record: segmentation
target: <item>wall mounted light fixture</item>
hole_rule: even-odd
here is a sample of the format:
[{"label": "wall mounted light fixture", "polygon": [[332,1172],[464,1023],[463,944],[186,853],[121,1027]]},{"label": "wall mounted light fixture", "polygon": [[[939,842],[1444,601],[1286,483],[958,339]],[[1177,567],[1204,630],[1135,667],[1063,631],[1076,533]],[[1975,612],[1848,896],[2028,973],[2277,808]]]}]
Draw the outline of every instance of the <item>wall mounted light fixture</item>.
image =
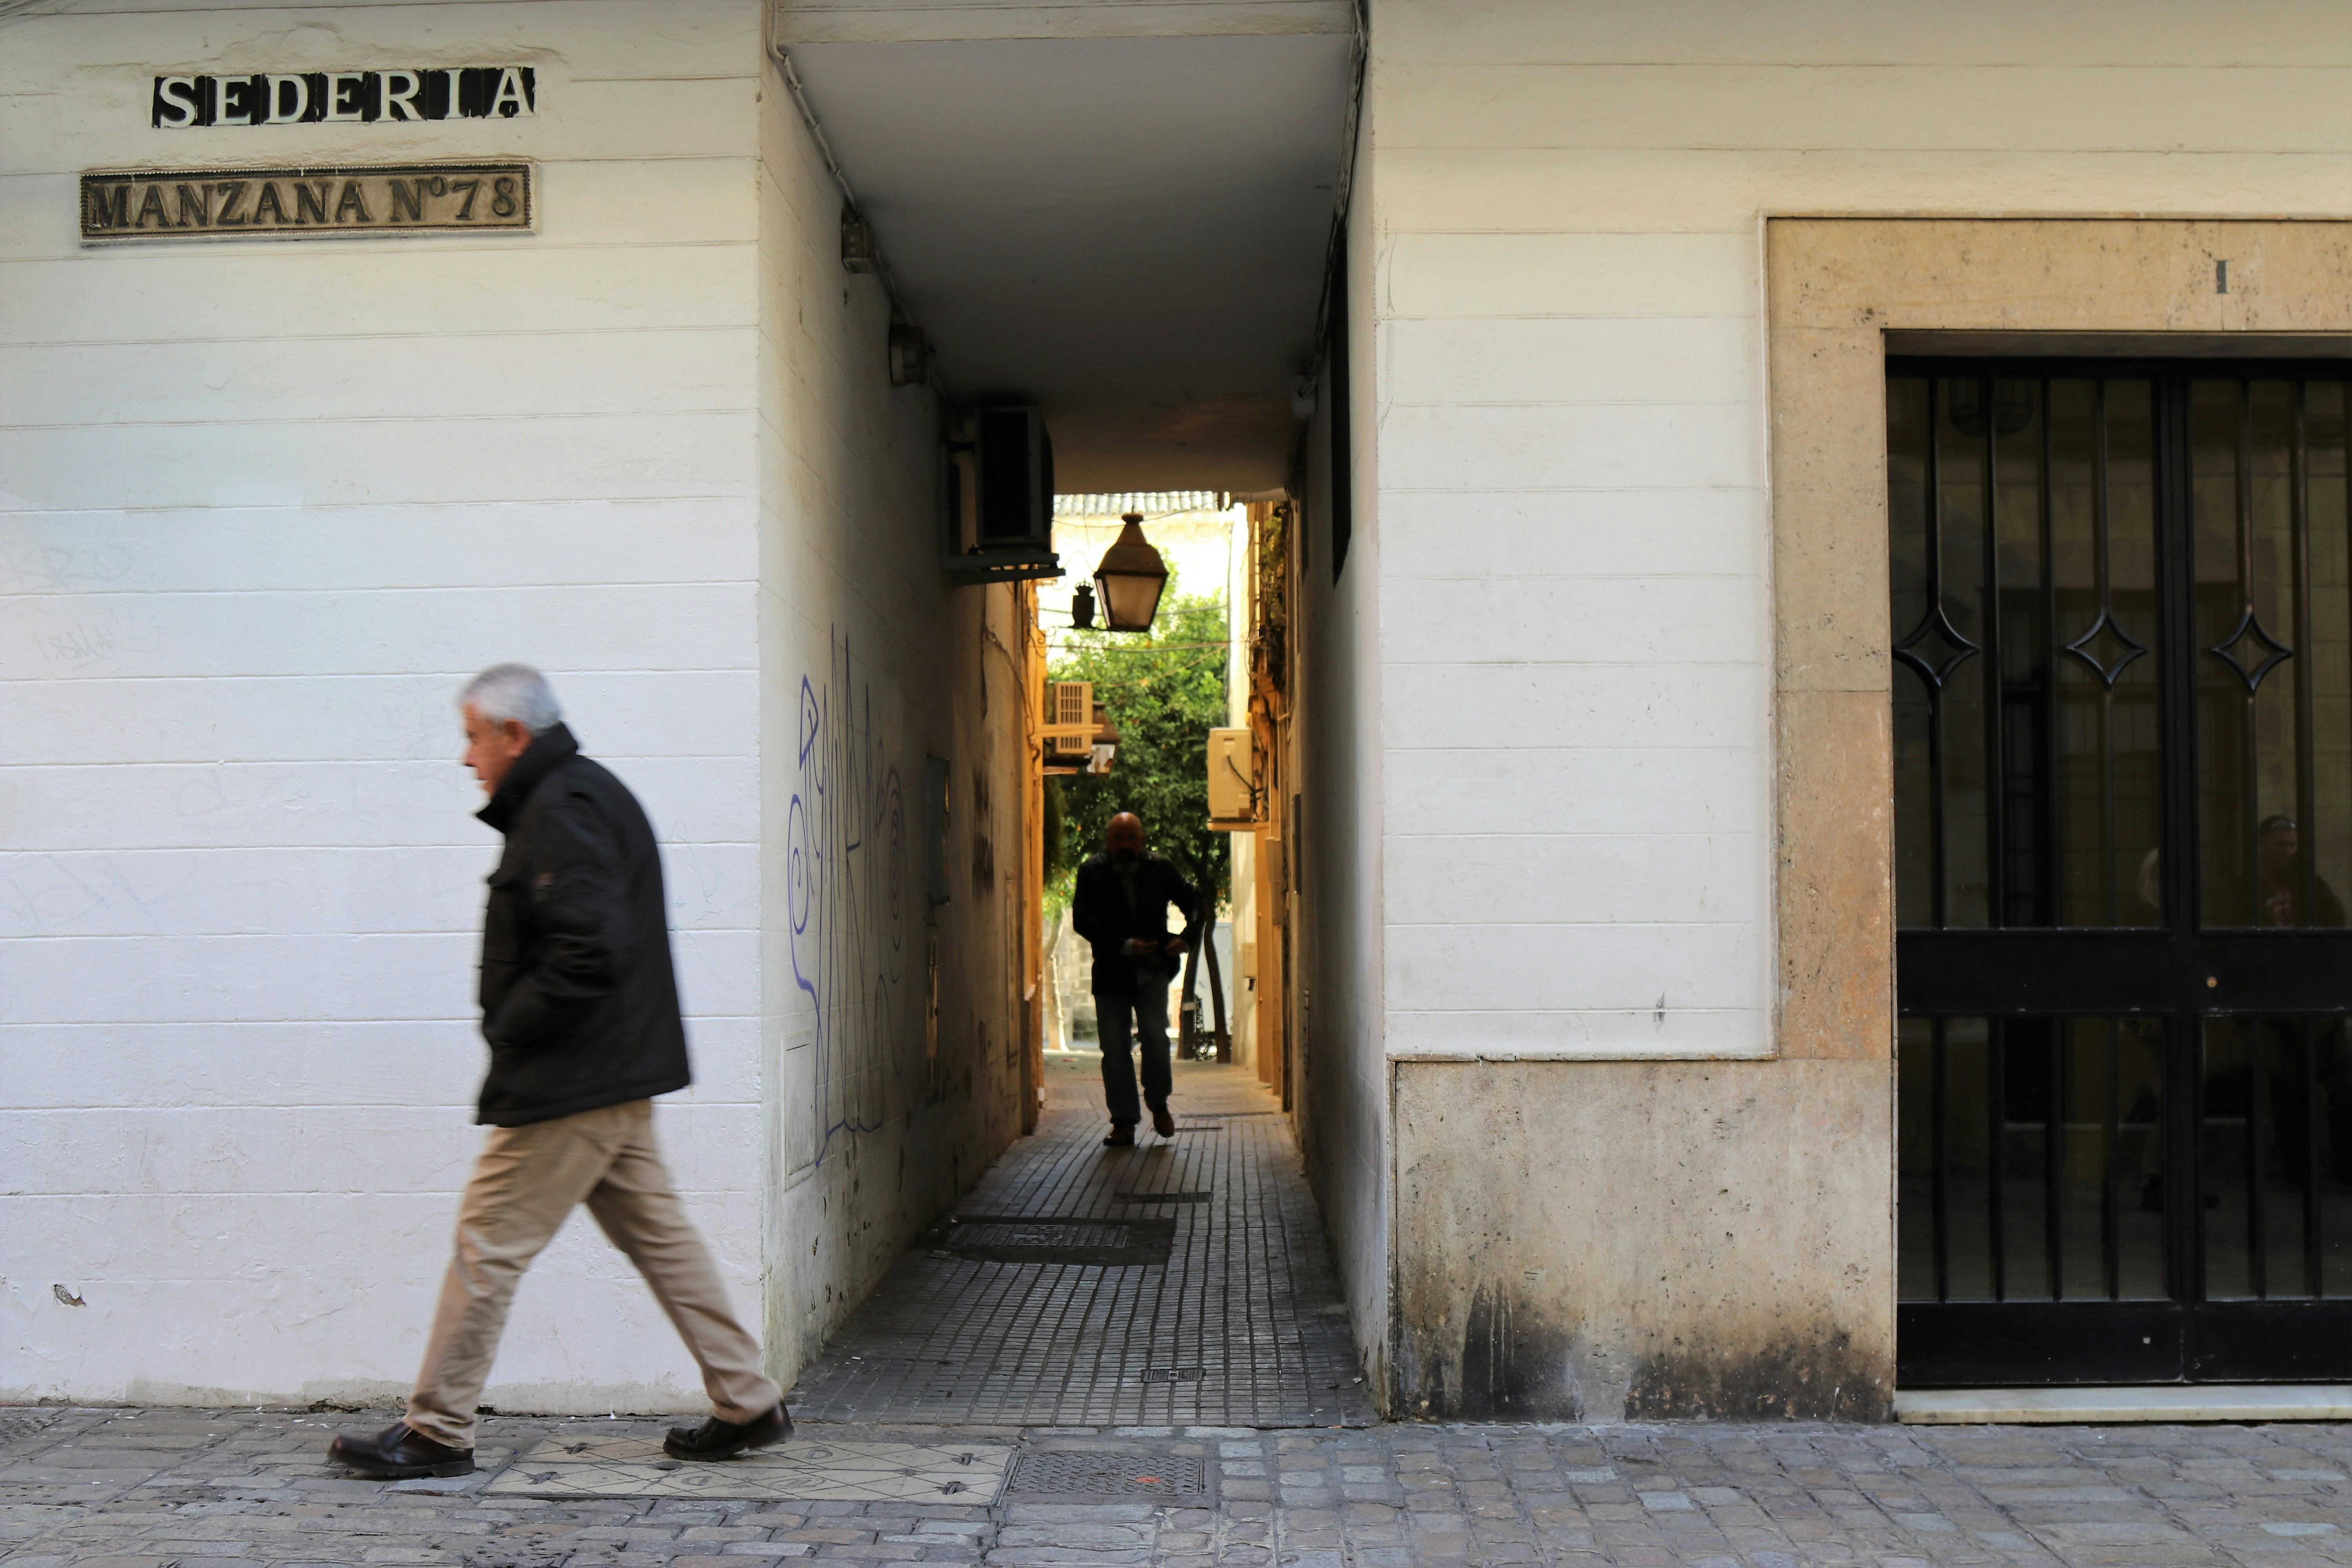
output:
[{"label": "wall mounted light fixture", "polygon": [[893,322],[888,330],[887,349],[891,384],[898,386],[920,384],[928,379],[929,358],[929,346],[920,330],[908,322]]},{"label": "wall mounted light fixture", "polygon": [[841,215],[841,259],[845,269],[853,273],[873,273],[880,270],[878,249],[872,228],[853,208],[845,206]]}]

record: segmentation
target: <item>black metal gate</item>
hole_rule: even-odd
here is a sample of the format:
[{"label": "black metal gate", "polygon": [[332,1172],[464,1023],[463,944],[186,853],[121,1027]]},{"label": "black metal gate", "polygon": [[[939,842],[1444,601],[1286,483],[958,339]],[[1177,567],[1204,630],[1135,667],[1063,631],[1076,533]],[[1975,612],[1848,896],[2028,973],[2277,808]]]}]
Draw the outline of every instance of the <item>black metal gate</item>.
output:
[{"label": "black metal gate", "polygon": [[2347,365],[2335,361],[2271,363],[1893,360],[1888,386],[1899,1024],[1898,1381],[1906,1384],[2352,1379],[2352,942],[2340,890],[2352,889],[2352,489],[2347,489]]}]

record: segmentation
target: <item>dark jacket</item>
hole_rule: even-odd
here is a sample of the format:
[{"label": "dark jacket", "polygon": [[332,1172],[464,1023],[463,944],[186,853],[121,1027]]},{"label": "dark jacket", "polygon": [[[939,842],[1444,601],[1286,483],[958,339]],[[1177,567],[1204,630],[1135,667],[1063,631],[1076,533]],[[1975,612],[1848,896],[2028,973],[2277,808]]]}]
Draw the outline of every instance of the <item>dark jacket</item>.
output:
[{"label": "dark jacket", "polygon": [[667,930],[663,879],[653,829],[634,797],[610,772],[583,755],[568,728],[559,723],[537,736],[509,771],[478,818],[507,836],[503,856],[489,878],[478,996],[491,1059],[479,1099],[478,1121],[511,1128],[674,1091],[690,1081]]},{"label": "dark jacket", "polygon": [[1147,851],[1135,865],[1130,886],[1106,852],[1084,861],[1076,876],[1073,905],[1073,927],[1093,948],[1092,993],[1105,996],[1131,996],[1138,993],[1139,973],[1147,973],[1162,984],[1175,974],[1178,961],[1173,956],[1139,959],[1122,952],[1128,939],[1166,940],[1166,907],[1173,902],[1184,914],[1183,934],[1189,937],[1202,907],[1202,898],[1165,856]]}]

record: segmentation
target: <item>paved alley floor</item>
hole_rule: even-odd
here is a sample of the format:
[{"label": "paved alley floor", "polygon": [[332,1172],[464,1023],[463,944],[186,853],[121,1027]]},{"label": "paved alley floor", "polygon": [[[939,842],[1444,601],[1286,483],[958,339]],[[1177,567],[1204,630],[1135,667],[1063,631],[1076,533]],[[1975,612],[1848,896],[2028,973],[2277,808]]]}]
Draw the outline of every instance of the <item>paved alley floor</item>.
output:
[{"label": "paved alley floor", "polygon": [[[2352,1426],[1904,1427],[1777,1425],[1570,1427],[1389,1426],[1338,1429],[1042,1429],[828,1426],[803,1430],[811,1465],[835,1448],[869,1456],[890,1444],[988,1453],[961,1475],[1003,1478],[927,1501],[663,1497],[550,1499],[528,1495],[538,1468],[517,1455],[657,1438],[659,1422],[486,1419],[482,1454],[492,1468],[459,1482],[383,1484],[345,1479],[323,1458],[330,1431],[382,1425],[390,1414],[0,1409],[0,1559],[16,1568],[224,1568],[227,1564],[452,1564],[463,1568],[721,1568],[771,1563],[1152,1565],[1156,1568],[1412,1568],[1438,1564],[1675,1564],[1700,1568],[1990,1563],[2300,1565],[2352,1562]],[[1145,1499],[1037,1489],[1147,1475],[1182,1490]]]},{"label": "paved alley floor", "polygon": [[[1136,1149],[1106,1150],[1098,1056],[1049,1054],[1046,1108],[1035,1135],[1017,1141],[957,1206],[957,1219],[915,1246],[836,1334],[789,1398],[797,1419],[1016,1425],[1361,1425],[1372,1419],[1318,1214],[1280,1104],[1245,1068],[1178,1061],[1171,1103],[1180,1130],[1170,1141],[1141,1129]],[[1024,1252],[1050,1254],[1055,1260],[1017,1261]],[[1129,1259],[1105,1267],[1087,1258]]]},{"label": "paved alley floor", "polygon": [[1358,1375],[1322,1232],[1283,1117],[1251,1078],[1231,1068],[1179,1064],[1177,1137],[1106,1152],[1091,1056],[1051,1060],[1049,1112],[852,1317],[793,1396],[799,1428],[792,1443],[722,1465],[679,1465],[660,1456],[661,1420],[486,1417],[477,1475],[454,1480],[385,1484],[355,1479],[324,1458],[331,1433],[383,1426],[392,1411],[0,1408],[0,1560],[12,1568],[194,1568],[442,1564],[468,1568],[699,1568],[784,1562],[1169,1568],[1385,1568],[1496,1564],[1927,1568],[1950,1564],[2352,1564],[2352,1426],[1923,1427],[1782,1425],[1557,1426],[1386,1425],[1375,1421]]}]

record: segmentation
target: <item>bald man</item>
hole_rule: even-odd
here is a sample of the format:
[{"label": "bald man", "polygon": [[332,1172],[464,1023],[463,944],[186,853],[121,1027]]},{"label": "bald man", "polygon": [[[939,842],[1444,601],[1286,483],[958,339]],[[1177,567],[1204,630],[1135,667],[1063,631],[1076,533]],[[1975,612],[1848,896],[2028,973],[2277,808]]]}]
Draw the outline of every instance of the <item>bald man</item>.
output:
[{"label": "bald man", "polygon": [[[1106,826],[1104,851],[1084,862],[1076,877],[1073,910],[1074,927],[1093,947],[1092,989],[1097,1007],[1105,1095],[1112,1131],[1102,1142],[1109,1148],[1133,1147],[1143,1109],[1149,1108],[1155,1131],[1164,1139],[1176,1131],[1167,1102],[1171,1085],[1167,1033],[1168,991],[1204,900],[1165,856],[1146,849],[1143,824],[1133,813],[1119,813]],[[1172,903],[1183,916],[1183,931],[1171,936],[1167,930],[1167,910]],[[1141,1046],[1141,1104],[1131,1050]]]}]

